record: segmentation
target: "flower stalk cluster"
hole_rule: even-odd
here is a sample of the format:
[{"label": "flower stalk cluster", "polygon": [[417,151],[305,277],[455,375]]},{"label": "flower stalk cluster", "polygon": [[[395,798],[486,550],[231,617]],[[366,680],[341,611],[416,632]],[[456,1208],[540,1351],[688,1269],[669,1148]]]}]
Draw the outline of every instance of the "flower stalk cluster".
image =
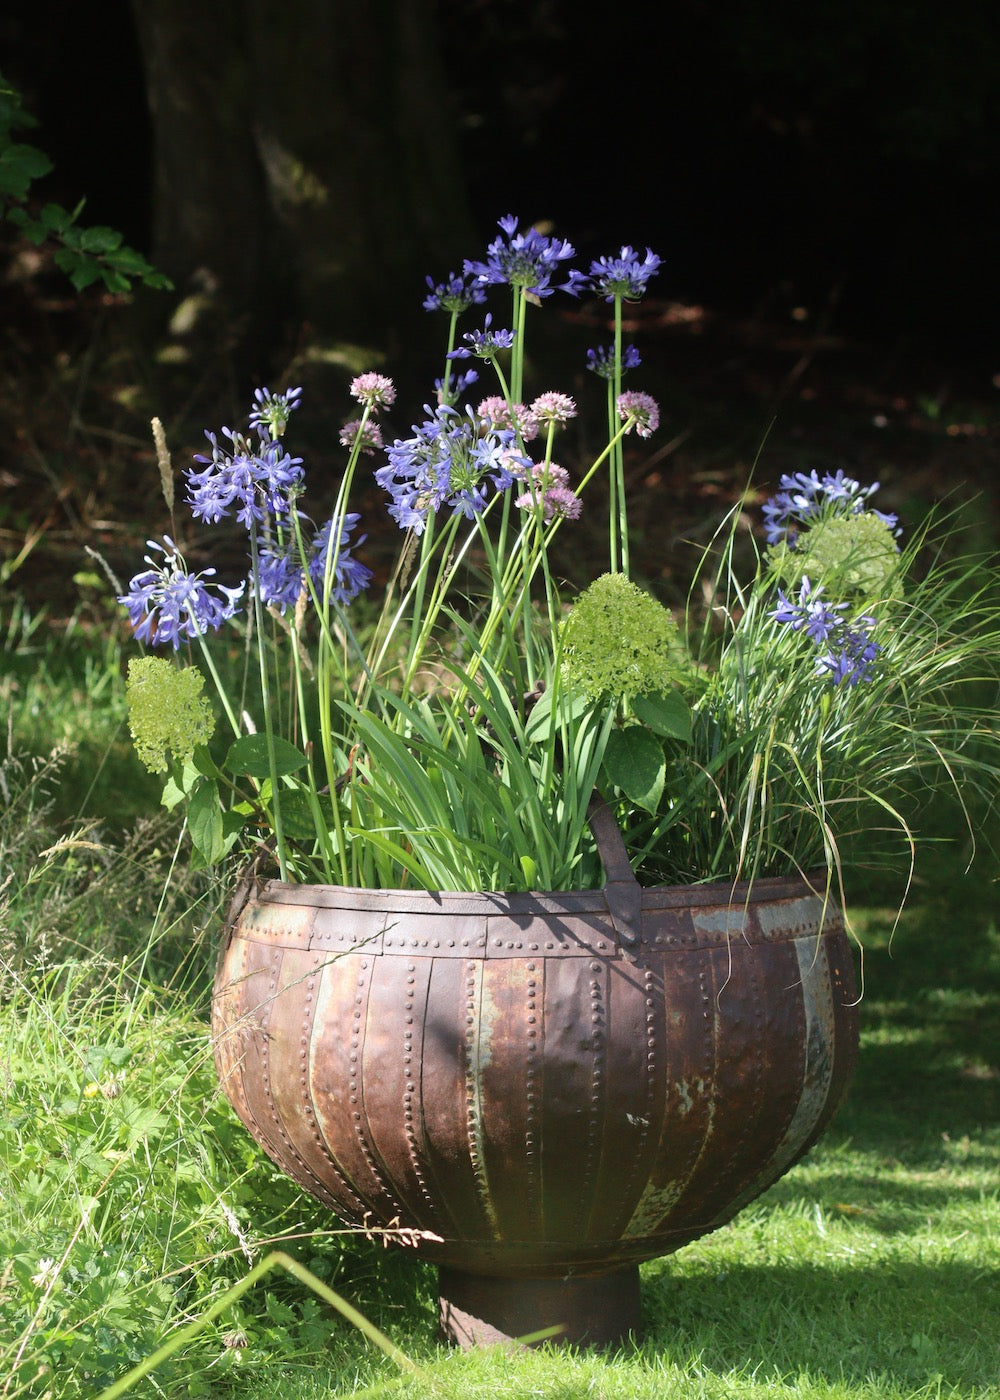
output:
[{"label": "flower stalk cluster", "polygon": [[[872,507],[875,491],[841,472],[786,474],[762,510],[763,549],[752,581],[737,577],[730,540],[715,578],[690,594],[710,601],[702,617],[678,620],[631,575],[625,449],[658,431],[661,407],[647,391],[623,385],[643,359],[623,337],[623,306],[646,295],[661,259],[628,246],[576,269],[572,244],[504,217],[484,256],[427,285],[424,308],[448,318],[443,367],[421,417],[405,434],[391,428],[397,390],[389,377],[373,371],[355,376],[339,440],[345,455],[332,500],[314,501],[304,462],[286,446],[303,391],[256,389],[245,428],[206,433],[208,447],[184,473],[184,495],[195,527],[236,526],[246,532],[246,576],[222,583],[213,566],[194,568],[173,536],[149,542],[145,565],[120,598],[139,644],[168,652],[129,668],[130,725],[141,759],[167,776],[165,802],[185,802],[196,859],[211,865],[231,855],[273,860],[281,877],[367,887],[415,884],[426,889],[562,889],[603,883],[586,816],[596,790],[615,808],[636,869],[649,878],[697,880],[838,864],[837,832],[868,803],[890,812],[900,773],[996,775],[995,744],[978,768],[968,736],[981,730],[980,714],[961,709],[953,688],[967,679],[975,626],[996,637],[995,610],[960,598],[933,573],[912,591],[897,518]],[[606,433],[597,453],[580,462],[573,424],[587,406],[557,386],[526,393],[528,325],[555,296],[592,297],[606,312],[609,339],[580,360],[604,386]],[[356,501],[359,474],[380,493],[401,543],[386,571],[367,550],[372,528]],[[583,532],[595,579],[571,600],[552,563],[555,538],[563,530]],[[588,496],[606,502],[606,556],[593,549]],[[229,733],[223,740],[210,723],[203,677],[211,678]],[[257,661],[254,685],[226,686],[249,648]]]}]

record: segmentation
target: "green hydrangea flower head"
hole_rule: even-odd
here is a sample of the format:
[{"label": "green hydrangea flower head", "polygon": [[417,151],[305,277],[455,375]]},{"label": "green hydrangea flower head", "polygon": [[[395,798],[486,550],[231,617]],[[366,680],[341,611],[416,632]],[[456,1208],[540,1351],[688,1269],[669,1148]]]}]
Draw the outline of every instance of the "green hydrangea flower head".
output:
[{"label": "green hydrangea flower head", "polygon": [[899,549],[891,527],[872,512],[861,512],[850,515],[833,515],[818,520],[799,535],[795,549],[772,553],[772,559],[785,583],[799,584],[805,575],[814,583],[822,583],[842,597],[854,595],[866,600],[903,596],[899,571]]},{"label": "green hydrangea flower head", "polygon": [[615,699],[665,692],[677,680],[683,651],[676,622],[666,608],[622,574],[612,573],[598,577],[577,599],[562,627],[562,664],[567,684],[590,699],[608,698]]},{"label": "green hydrangea flower head", "polygon": [[193,667],[179,668],[163,658],[147,657],[129,660],[126,690],[130,730],[138,756],[149,772],[167,772],[169,767],[168,753],[183,763],[191,758],[196,747],[209,741],[214,728],[214,721],[208,700],[204,695],[204,677]]}]

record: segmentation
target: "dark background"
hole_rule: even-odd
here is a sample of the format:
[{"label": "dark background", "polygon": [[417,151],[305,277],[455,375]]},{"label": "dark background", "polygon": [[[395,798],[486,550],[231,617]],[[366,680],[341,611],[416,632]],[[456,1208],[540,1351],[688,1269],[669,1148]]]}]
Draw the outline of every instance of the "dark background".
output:
[{"label": "dark background", "polygon": [[[0,269],[0,418],[0,545],[8,558],[35,524],[42,534],[18,584],[38,573],[46,590],[72,575],[94,543],[127,579],[148,535],[166,528],[147,423],[154,412],[165,420],[177,468],[203,445],[202,429],[238,419],[258,383],[307,385],[297,444],[323,488],[341,469],[332,423],[343,421],[349,373],[377,366],[411,387],[386,433],[406,433],[439,366],[441,326],[419,310],[427,272],[439,279],[464,256],[481,257],[503,214],[544,223],[579,249],[578,265],[627,243],[659,252],[664,265],[629,329],[644,353],[642,387],[661,397],[665,425],[653,443],[630,445],[635,565],[667,593],[687,576],[676,545],[701,535],[744,490],[751,468],[765,493],[783,471],[820,467],[884,483],[880,503],[911,521],[954,490],[979,501],[983,520],[1000,520],[1000,352],[997,345],[999,224],[994,206],[1000,168],[1000,22],[994,3],[824,0],[806,7],[779,0],[620,4],[585,18],[576,0],[387,0],[349,6],[342,0],[100,0],[8,0],[0,18],[0,65],[40,124],[25,135],[56,162],[36,193],[71,207],[86,194],[85,223],[110,223],[175,278],[176,292],[139,293],[131,306],[92,290],[78,298],[49,263],[27,278]],[[351,168],[340,215],[354,264],[331,298],[296,292],[295,272],[306,259],[293,227],[273,246],[259,232],[265,198],[232,193],[237,146],[258,120],[279,130],[294,106],[300,142],[317,126],[316,160]],[[235,284],[207,339],[171,346],[167,322],[193,285],[182,226],[163,221],[184,202],[222,208],[219,273],[224,280],[259,235],[256,291]],[[152,15],[179,22],[166,65],[194,120],[189,160],[161,194],[145,63],[135,18]],[[407,101],[451,159],[450,170],[400,171],[392,128],[380,124],[395,105],[398,137],[407,135]],[[562,296],[538,322],[589,340],[602,340],[599,316]],[[420,62],[405,71],[413,44],[387,28],[404,11],[419,22]],[[365,347],[360,363],[324,350],[340,337]],[[346,123],[336,142],[324,134],[329,114]],[[18,249],[8,236],[0,257],[14,267]],[[561,377],[553,382],[574,393],[593,389]]]},{"label": "dark background", "polygon": [[[929,353],[980,361],[994,353],[1000,237],[993,205],[1000,171],[1000,23],[992,3],[827,0],[805,7],[775,0],[623,4],[585,19],[576,2],[547,0],[528,6],[508,0],[439,0],[432,10],[445,63],[452,125],[457,132],[472,219],[484,240],[501,214],[515,212],[526,222],[545,218],[587,254],[624,241],[653,246],[665,259],[660,294],[741,311],[774,304],[835,307],[838,328]],[[151,131],[134,23],[128,1],[8,0],[0,27],[2,64],[41,123],[33,138],[57,163],[44,192],[72,204],[86,193],[88,220],[116,225],[139,248],[150,249]],[[375,90],[392,80],[376,51],[366,55],[366,82]],[[259,73],[259,84],[293,82],[276,54],[274,75]]]}]

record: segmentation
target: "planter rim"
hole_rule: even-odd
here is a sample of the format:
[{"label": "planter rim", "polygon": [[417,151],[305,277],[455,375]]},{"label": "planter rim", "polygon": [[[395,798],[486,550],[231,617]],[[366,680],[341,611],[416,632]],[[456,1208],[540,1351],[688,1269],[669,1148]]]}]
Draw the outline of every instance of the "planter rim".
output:
[{"label": "planter rim", "polygon": [[[607,885],[584,889],[545,891],[428,891],[417,888],[375,888],[308,882],[296,882],[243,876],[239,885],[251,885],[254,902],[293,905],[306,901],[318,907],[346,907],[406,911],[418,906],[454,913],[469,912],[483,913],[605,909],[607,905]],[[637,886],[645,909],[665,909],[705,905],[730,906],[806,896],[828,901],[832,910],[840,906],[823,870],[788,876],[763,876],[748,880],[722,880],[673,885]]]},{"label": "planter rim", "polygon": [[[560,891],[509,892],[382,889],[244,878],[236,887],[227,922],[231,931],[247,906],[289,910],[264,919],[270,937],[357,946],[393,948],[441,947],[441,938],[429,929],[434,920],[446,919],[453,935],[444,939],[447,946],[477,956],[515,956],[525,949],[539,953],[543,946],[528,931],[534,920],[548,921],[547,949],[574,947],[580,952],[636,954],[643,945],[678,947],[740,936],[758,940],[842,927],[842,914],[827,876],[782,876],[689,885],[642,887],[635,878],[621,833],[608,806],[596,799],[587,812],[604,868],[605,883],[598,888]],[[779,921],[768,915],[767,906],[780,906],[784,913]]]}]

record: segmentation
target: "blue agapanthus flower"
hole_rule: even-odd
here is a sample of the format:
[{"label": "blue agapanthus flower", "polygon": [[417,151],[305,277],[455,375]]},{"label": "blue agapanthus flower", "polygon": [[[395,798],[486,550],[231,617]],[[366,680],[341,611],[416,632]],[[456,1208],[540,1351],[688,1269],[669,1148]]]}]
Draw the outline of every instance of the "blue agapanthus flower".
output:
[{"label": "blue agapanthus flower", "polygon": [[485,287],[475,276],[468,274],[458,274],[451,272],[445,281],[436,284],[429,275],[425,279],[430,290],[422,304],[427,311],[444,310],[452,314],[460,314],[474,304],[480,304],[486,301]]},{"label": "blue agapanthus flower", "polygon": [[[264,546],[258,552],[258,575],[261,598],[266,604],[283,610],[296,605],[305,585],[305,575],[299,555],[295,550]],[[359,513],[348,513],[343,517],[338,544],[332,564],[333,572],[332,601],[344,607],[367,588],[373,576],[372,571],[353,557],[352,550],[364,542],[365,535],[352,542],[351,535],[360,520]],[[332,518],[317,530],[311,543],[307,565],[309,576],[317,590],[321,592],[330,554],[333,523]]]},{"label": "blue agapanthus flower", "polygon": [[875,624],[874,617],[865,616],[856,619],[853,625],[843,627],[836,633],[833,647],[816,660],[817,671],[830,675],[835,684],[852,686],[873,680],[875,673],[875,666],[880,648],[873,638],[870,630]]},{"label": "blue agapanthus flower", "polygon": [[823,644],[828,640],[832,632],[841,627],[848,604],[831,604],[821,597],[823,585],[813,588],[808,577],[803,576],[798,601],[794,602],[788,599],[782,590],[778,589],[778,606],[769,615],[776,621],[789,627],[794,631],[803,631],[814,643]]},{"label": "blue agapanthus flower", "polygon": [[[614,379],[615,372],[615,351],[613,346],[603,346],[587,350],[586,356],[587,370],[606,380]],[[641,357],[636,347],[630,344],[623,347],[621,354],[621,368],[623,372],[636,368],[641,364]]]},{"label": "blue agapanthus flower", "polygon": [[126,607],[137,640],[156,646],[172,645],[176,651],[182,640],[193,640],[215,630],[236,613],[246,584],[233,588],[214,582],[215,568],[207,568],[199,572],[190,572],[179,550],[170,537],[164,535],[162,544],[149,540],[146,546],[163,559],[144,556],[149,568],[130,579],[128,592],[116,599]]},{"label": "blue agapanthus flower", "polygon": [[516,435],[511,429],[486,428],[471,408],[462,413],[446,404],[434,410],[427,408],[428,419],[413,428],[413,437],[396,441],[386,449],[387,464],[375,472],[376,481],[392,498],[387,512],[402,528],[422,532],[429,514],[445,507],[471,518],[485,508],[492,491],[505,491],[531,463],[517,452]]},{"label": "blue agapanthus flower", "polygon": [[846,616],[848,604],[831,604],[821,597],[823,586],[813,587],[809,579],[803,576],[797,601],[790,600],[779,588],[778,606],[768,614],[775,622],[808,636],[817,646],[826,649],[815,660],[817,671],[830,677],[834,683],[852,686],[874,678],[876,661],[881,649],[871,634],[877,619],[868,615],[861,615],[849,621]]},{"label": "blue agapanthus flower", "polygon": [[196,453],[195,460],[204,464],[203,470],[188,469],[185,474],[188,486],[188,502],[196,518],[215,523],[235,512],[237,519],[249,529],[269,516],[286,517],[303,482],[302,459],[290,455],[277,439],[271,439],[265,434],[252,439],[224,427],[220,432],[226,442],[220,444],[217,434],[205,432],[212,449],[210,458]]},{"label": "blue agapanthus flower", "polygon": [[[518,218],[512,214],[497,221],[504,235],[489,243],[486,261],[468,260],[464,261],[464,272],[483,285],[506,284],[539,298],[550,296],[555,288],[551,280],[560,270],[560,265],[575,255],[575,249],[569,242],[545,236],[531,227],[523,233],[518,231]],[[566,282],[558,284],[559,288],[575,294],[587,280],[577,271],[570,271]]]},{"label": "blue agapanthus flower", "polygon": [[641,299],[647,289],[650,278],[660,269],[662,259],[647,247],[644,259],[629,246],[624,245],[617,256],[599,258],[593,261],[585,281],[588,286],[605,300],[611,302],[619,297],[632,301]]},{"label": "blue agapanthus flower", "polygon": [[[767,541],[772,545],[783,542],[794,549],[800,527],[829,512],[846,515],[856,514],[869,510],[868,501],[879,488],[878,481],[865,487],[839,469],[836,473],[827,473],[820,477],[817,472],[783,474],[779,482],[779,490],[764,504],[762,511]],[[896,515],[873,510],[872,513],[893,530],[899,522]]]},{"label": "blue agapanthus flower", "polygon": [[467,358],[471,356],[487,359],[494,359],[498,351],[512,348],[515,334],[512,330],[504,328],[492,329],[492,314],[487,312],[482,329],[466,333],[462,337],[466,344],[451,351],[448,355],[449,359]]},{"label": "blue agapanthus flower", "polygon": [[276,394],[265,388],[254,390],[255,405],[249,416],[249,427],[258,431],[261,435],[276,439],[283,435],[291,414],[300,404],[302,389],[298,386]]}]

